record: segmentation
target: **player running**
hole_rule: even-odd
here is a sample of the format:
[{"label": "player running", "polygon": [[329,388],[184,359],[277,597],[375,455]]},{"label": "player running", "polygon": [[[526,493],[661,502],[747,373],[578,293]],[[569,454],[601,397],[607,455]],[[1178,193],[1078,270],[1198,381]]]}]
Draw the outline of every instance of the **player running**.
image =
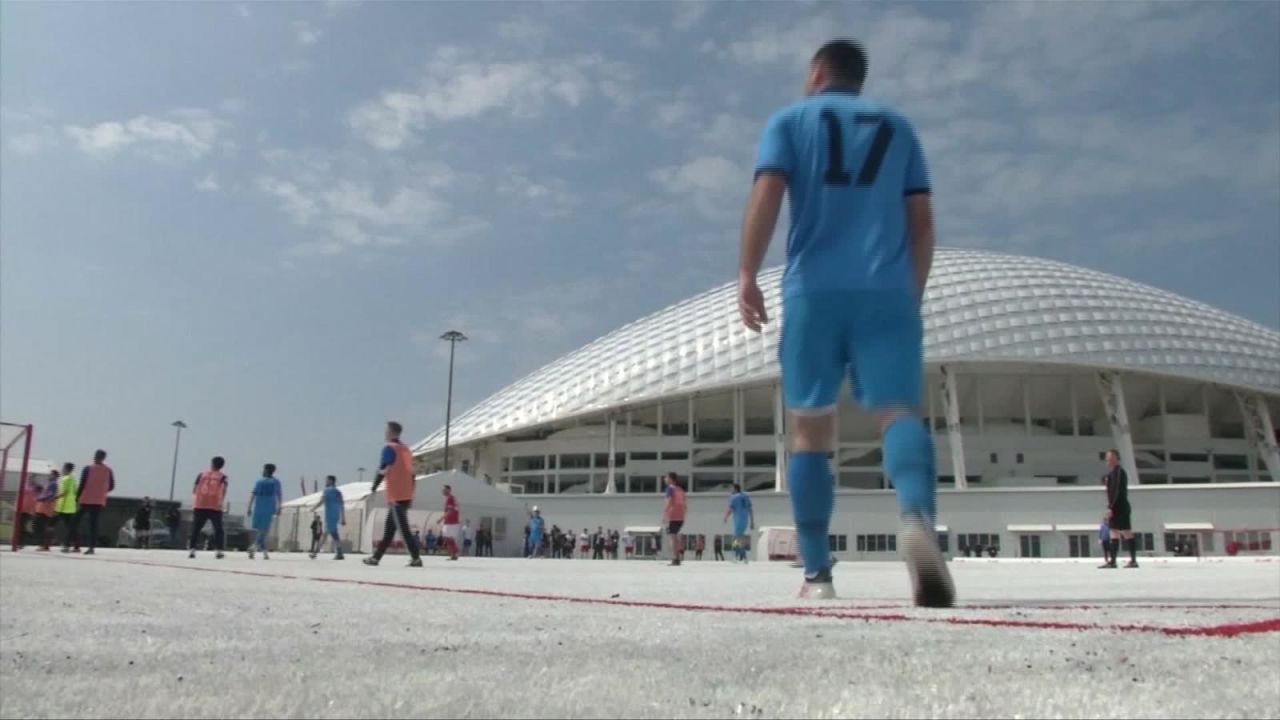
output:
[{"label": "player running", "polygon": [[412,453],[401,441],[402,427],[400,423],[392,421],[387,423],[385,435],[386,444],[382,452],[379,471],[373,482],[372,491],[376,492],[380,484],[386,481],[385,498],[388,513],[384,525],[383,537],[375,547],[373,555],[363,560],[365,565],[376,566],[392,541],[398,528],[411,557],[409,567],[423,567],[418,546],[411,531],[407,514],[412,504],[415,482]]},{"label": "player running", "polygon": [[834,598],[828,531],[834,503],[833,480],[827,457],[833,446],[834,413],[845,375],[851,376],[855,400],[876,415],[882,433],[885,468],[896,489],[902,523],[899,546],[908,565],[917,605],[943,607],[953,604],[954,587],[935,538],[936,486],[933,443],[920,415],[923,387],[923,330],[920,307],[934,252],[930,187],[924,156],[911,124],[891,107],[860,95],[868,66],[864,50],[856,41],[836,40],[821,47],[810,62],[805,90],[808,97],[775,113],[766,124],[759,146],[755,180],[743,221],[738,303],[743,325],[757,333],[769,319],[757,277],[772,237],[784,195],[790,193],[791,221],[782,286],[783,318],[779,353],[792,447],[787,476],[804,571],[803,597]]},{"label": "player running", "polygon": [[189,542],[189,558],[194,560],[201,534],[207,521],[212,523],[214,536],[215,559],[224,559],[225,537],[223,526],[223,513],[225,497],[228,486],[228,478],[222,471],[226,461],[220,456],[215,456],[211,461],[209,470],[202,472],[197,476],[193,490],[193,507],[192,530]]},{"label": "player running", "polygon": [[[326,477],[326,486],[322,493],[321,505],[323,506],[325,532],[331,539],[335,553],[334,560],[344,560],[344,555],[340,535],[339,526],[345,527],[346,523],[345,514],[345,502],[342,493],[336,486],[336,476],[330,475]],[[320,548],[318,544],[313,550],[312,559],[318,554]]]},{"label": "player running", "polygon": [[255,533],[254,546],[248,551],[248,558],[255,559],[255,547],[261,552],[264,560],[269,559],[267,540],[273,521],[280,513],[282,503],[282,485],[274,475],[277,466],[269,463],[264,466],[263,476],[256,481],[249,502],[248,513],[252,520],[252,528]]},{"label": "player running", "polygon": [[443,524],[441,537],[450,554],[449,561],[458,561],[459,547],[458,539],[460,528],[460,511],[456,497],[452,493],[452,486],[445,484],[441,490],[444,497],[444,514],[437,524]]},{"label": "player running", "polygon": [[748,562],[746,549],[748,545],[748,525],[754,531],[754,518],[753,507],[749,496],[743,492],[740,483],[734,483],[732,492],[729,498],[728,505],[724,518],[726,523],[732,515],[734,520],[733,529],[734,540],[733,545],[736,560],[744,563]]}]

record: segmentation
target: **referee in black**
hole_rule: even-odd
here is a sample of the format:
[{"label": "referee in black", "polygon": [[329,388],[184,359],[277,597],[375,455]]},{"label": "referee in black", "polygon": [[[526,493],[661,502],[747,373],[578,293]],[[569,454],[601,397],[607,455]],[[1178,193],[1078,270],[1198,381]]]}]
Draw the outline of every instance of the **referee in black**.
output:
[{"label": "referee in black", "polygon": [[1128,496],[1128,487],[1129,479],[1125,470],[1121,467],[1118,452],[1115,448],[1106,452],[1107,473],[1104,477],[1107,494],[1108,506],[1106,516],[1111,531],[1110,548],[1110,561],[1101,567],[1112,569],[1116,568],[1120,540],[1122,537],[1131,560],[1125,568],[1138,568],[1136,557],[1137,549],[1132,528],[1132,511]]}]

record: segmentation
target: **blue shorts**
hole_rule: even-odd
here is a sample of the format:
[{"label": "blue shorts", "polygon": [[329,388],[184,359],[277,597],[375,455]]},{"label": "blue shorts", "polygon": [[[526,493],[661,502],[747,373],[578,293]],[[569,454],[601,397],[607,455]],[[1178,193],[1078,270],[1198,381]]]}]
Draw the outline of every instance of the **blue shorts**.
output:
[{"label": "blue shorts", "polygon": [[851,381],[854,400],[865,410],[901,409],[919,411],[923,404],[923,328],[918,302],[913,292],[905,290],[861,290],[857,291],[797,294],[784,298],[782,330],[779,352],[785,407],[800,411],[834,411],[846,373]]},{"label": "blue shorts", "polygon": [[748,522],[744,520],[740,521],[735,520],[733,534],[736,537],[741,537],[748,534]]}]

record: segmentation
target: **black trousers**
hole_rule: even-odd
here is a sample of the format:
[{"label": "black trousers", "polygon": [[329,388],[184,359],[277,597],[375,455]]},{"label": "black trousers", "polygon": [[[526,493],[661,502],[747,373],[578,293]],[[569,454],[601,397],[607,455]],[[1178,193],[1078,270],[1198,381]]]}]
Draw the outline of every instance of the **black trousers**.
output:
[{"label": "black trousers", "polygon": [[[82,505],[78,513],[75,517],[75,523],[76,535],[79,535],[80,518],[87,517],[88,525],[88,536],[86,545],[89,550],[94,550],[96,546],[100,514],[102,510],[102,506],[92,505]],[[77,545],[81,544],[77,537]]]},{"label": "black trousers", "polygon": [[206,522],[212,522],[214,533],[214,548],[220,552],[224,550],[225,539],[223,525],[223,514],[220,510],[198,509],[193,511],[192,532],[189,543],[189,549],[194,550],[198,548],[199,539]]},{"label": "black trousers", "polygon": [[315,534],[313,531],[311,545],[309,550],[310,554],[318,554],[322,545],[323,538],[323,534]]},{"label": "black trousers", "polygon": [[34,521],[33,542],[34,543],[47,548],[49,544],[47,534],[49,527],[51,517],[43,514],[37,514]]},{"label": "black trousers", "polygon": [[63,543],[64,547],[70,547],[76,539],[76,533],[77,521],[79,516],[75,513],[57,513],[57,520],[62,524],[63,532]]},{"label": "black trousers", "polygon": [[715,560],[720,561],[724,561],[725,557],[723,553],[722,548],[717,548],[714,550],[715,556]]},{"label": "black trousers", "polygon": [[383,538],[375,549],[374,558],[381,558],[394,538],[398,527],[405,544],[412,558],[417,560],[420,556],[418,545],[414,539],[408,523],[407,512],[411,505],[411,501],[400,501],[389,507],[384,527]]}]

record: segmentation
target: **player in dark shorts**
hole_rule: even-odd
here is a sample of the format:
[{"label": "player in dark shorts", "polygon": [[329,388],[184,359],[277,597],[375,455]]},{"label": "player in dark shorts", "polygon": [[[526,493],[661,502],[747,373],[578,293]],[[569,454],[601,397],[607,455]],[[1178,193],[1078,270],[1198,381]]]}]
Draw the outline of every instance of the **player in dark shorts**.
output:
[{"label": "player in dark shorts", "polygon": [[1110,560],[1101,567],[1111,569],[1116,568],[1119,548],[1122,538],[1131,559],[1125,568],[1137,568],[1136,554],[1137,550],[1132,527],[1132,511],[1128,496],[1128,485],[1129,479],[1126,472],[1120,465],[1118,451],[1113,449],[1105,453],[1108,471],[1105,477],[1108,506],[1106,517],[1111,534],[1110,545]]}]

